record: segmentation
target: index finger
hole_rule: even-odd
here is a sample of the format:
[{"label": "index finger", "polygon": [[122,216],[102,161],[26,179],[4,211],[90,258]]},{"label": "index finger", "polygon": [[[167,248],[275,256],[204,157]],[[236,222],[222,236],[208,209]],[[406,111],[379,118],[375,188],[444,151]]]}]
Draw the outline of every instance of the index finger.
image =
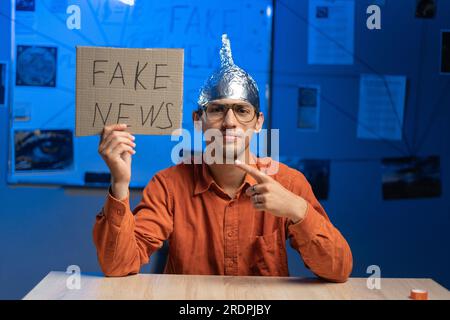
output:
[{"label": "index finger", "polygon": [[235,165],[237,166],[248,173],[256,179],[258,183],[260,183],[271,180],[271,179],[269,176],[255,168],[242,162],[239,160],[235,160]]}]

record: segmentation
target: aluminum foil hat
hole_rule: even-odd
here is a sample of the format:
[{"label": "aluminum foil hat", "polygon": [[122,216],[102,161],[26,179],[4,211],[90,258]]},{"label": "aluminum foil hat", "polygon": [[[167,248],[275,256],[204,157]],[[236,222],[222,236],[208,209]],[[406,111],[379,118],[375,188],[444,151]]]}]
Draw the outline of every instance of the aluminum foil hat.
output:
[{"label": "aluminum foil hat", "polygon": [[243,100],[248,102],[254,106],[257,112],[260,112],[259,97],[259,91],[256,83],[248,73],[233,63],[230,41],[227,35],[223,33],[222,38],[222,47],[220,50],[220,54],[221,64],[219,69],[212,74],[201,89],[198,104],[201,108],[210,102],[217,99],[227,98]]}]

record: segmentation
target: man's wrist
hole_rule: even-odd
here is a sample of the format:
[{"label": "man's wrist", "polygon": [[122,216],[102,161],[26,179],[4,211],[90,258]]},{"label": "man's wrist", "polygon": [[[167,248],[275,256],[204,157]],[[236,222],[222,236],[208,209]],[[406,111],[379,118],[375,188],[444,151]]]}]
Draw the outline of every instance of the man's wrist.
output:
[{"label": "man's wrist", "polygon": [[112,196],[117,199],[120,200],[125,200],[128,195],[128,191],[129,185],[128,183],[120,183],[112,182],[111,187]]},{"label": "man's wrist", "polygon": [[303,220],[305,218],[307,209],[307,203],[303,198],[299,197],[298,196],[298,200],[294,206],[293,209],[292,213],[289,216],[289,218],[294,224],[299,222]]}]

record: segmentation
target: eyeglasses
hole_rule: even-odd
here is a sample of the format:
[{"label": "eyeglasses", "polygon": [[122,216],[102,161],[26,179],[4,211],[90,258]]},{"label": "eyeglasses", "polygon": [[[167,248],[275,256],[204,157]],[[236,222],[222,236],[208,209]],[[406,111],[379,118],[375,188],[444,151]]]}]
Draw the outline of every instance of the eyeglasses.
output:
[{"label": "eyeglasses", "polygon": [[246,123],[250,122],[254,119],[256,115],[256,111],[254,107],[250,105],[244,104],[235,104],[229,105],[223,104],[211,103],[203,107],[203,109],[205,112],[206,116],[209,121],[216,121],[223,120],[229,109],[232,109],[235,116],[238,121],[242,123]]}]

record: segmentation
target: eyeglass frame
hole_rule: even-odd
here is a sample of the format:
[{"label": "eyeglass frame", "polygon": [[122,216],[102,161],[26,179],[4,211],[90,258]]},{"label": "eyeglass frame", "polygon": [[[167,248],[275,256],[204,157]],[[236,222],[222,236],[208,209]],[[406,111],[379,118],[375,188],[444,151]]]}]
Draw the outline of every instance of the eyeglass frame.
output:
[{"label": "eyeglass frame", "polygon": [[[241,121],[236,114],[234,108],[236,106],[241,104],[238,103],[234,103],[229,106],[227,105],[229,104],[218,104],[223,106],[227,109],[222,119],[223,120],[230,109],[232,109],[233,113],[235,117],[239,122],[243,124],[247,124],[254,120],[256,118],[254,117],[259,118],[260,112],[251,104],[247,104],[249,105],[255,110],[254,114],[251,120],[247,121]],[[208,106],[210,103],[207,104],[202,106],[199,106],[199,108],[197,111],[200,117],[203,112],[204,112],[207,119],[208,119],[206,110]]]}]

